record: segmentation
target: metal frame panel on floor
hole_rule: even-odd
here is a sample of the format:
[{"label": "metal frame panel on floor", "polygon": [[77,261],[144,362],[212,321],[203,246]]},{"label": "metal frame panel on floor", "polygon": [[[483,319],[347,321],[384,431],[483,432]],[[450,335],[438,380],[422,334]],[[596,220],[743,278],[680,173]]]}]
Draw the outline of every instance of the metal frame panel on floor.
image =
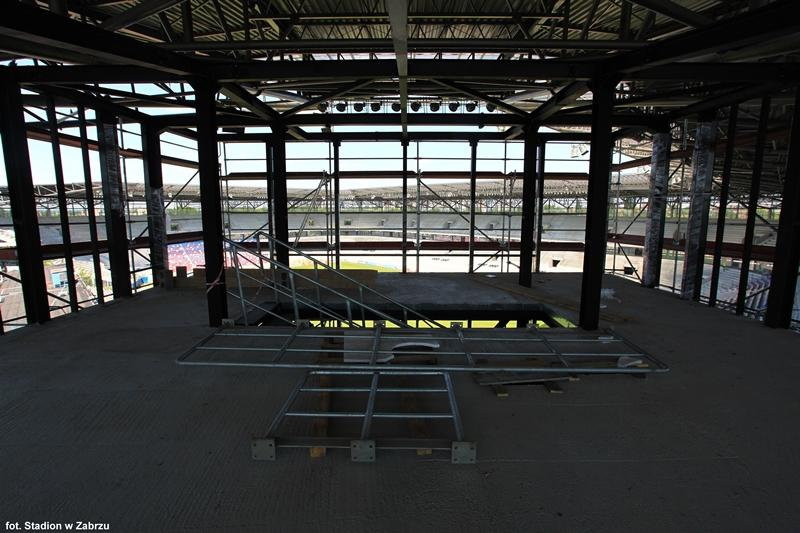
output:
[{"label": "metal frame panel on floor", "polygon": [[[342,329],[309,327],[308,322],[300,322],[296,328],[280,327],[219,329],[199,342],[177,360],[181,365],[322,370],[428,372],[432,370],[447,372],[524,372],[550,374],[643,374],[669,371],[666,365],[611,330],[598,334],[570,328],[538,329],[534,327],[506,329],[464,329],[457,327],[446,329],[385,329],[380,322],[373,328]],[[436,365],[403,363],[403,358],[408,356],[430,356],[438,358]],[[341,362],[317,362],[312,357],[325,352],[345,354]],[[323,339],[342,343],[342,349],[327,349],[320,346]],[[405,343],[421,348],[406,350],[397,347]],[[356,344],[360,342],[365,346],[346,348],[345,342]]]},{"label": "metal frame panel on floor", "polygon": [[[476,443],[464,441],[464,431],[455,395],[452,377],[449,373],[435,370],[424,372],[382,372],[335,370],[313,370],[303,374],[270,424],[264,438],[255,438],[252,443],[252,457],[257,460],[275,460],[278,448],[350,449],[352,462],[375,462],[376,450],[415,450],[419,452],[451,451],[451,462],[455,464],[475,463]],[[452,424],[452,439],[440,437],[389,437],[377,436],[372,424],[375,419],[404,420],[446,420]],[[338,419],[360,420],[360,431],[348,437],[320,435],[312,436],[285,436],[287,421],[294,418],[321,420]],[[308,394],[346,395],[367,395],[363,410],[343,411],[293,409],[299,402],[299,398]],[[392,411],[376,410],[377,396],[402,395],[424,395],[447,398],[447,410],[437,412],[416,408]],[[442,382],[440,386],[380,386],[381,376],[430,377],[440,377]],[[309,385],[309,380],[315,377],[330,377],[369,378],[369,386],[355,386]]]}]

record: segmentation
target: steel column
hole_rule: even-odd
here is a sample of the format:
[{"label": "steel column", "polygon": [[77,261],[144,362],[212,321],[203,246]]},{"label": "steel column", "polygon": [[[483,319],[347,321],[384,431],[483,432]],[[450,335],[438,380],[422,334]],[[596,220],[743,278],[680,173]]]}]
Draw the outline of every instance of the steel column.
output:
[{"label": "steel column", "polygon": [[686,231],[685,249],[681,287],[681,299],[698,299],[702,285],[702,278],[705,254],[705,246],[712,179],[714,165],[716,132],[717,123],[707,117],[697,123],[692,164],[692,179],[690,205]]},{"label": "steel column", "polygon": [[710,285],[709,294],[709,306],[716,306],[722,251],[724,240],[725,221],[727,208],[734,151],[738,116],[738,104],[733,104],[729,112],[725,155],[720,192],[715,244]]},{"label": "steel column", "polygon": [[153,273],[153,285],[163,287],[167,285],[170,269],[168,256],[166,215],[163,190],[163,182],[160,141],[160,134],[157,128],[149,124],[142,124],[142,146],[144,165],[144,177],[150,251],[150,260]]},{"label": "steel column", "polygon": [[58,125],[53,97],[48,95],[46,112],[50,136],[50,140],[53,157],[53,163],[57,194],[57,201],[59,212],[60,226],[63,246],[70,308],[71,312],[77,312],[79,309],[72,251],[69,217],[64,180]]},{"label": "steel column", "polygon": [[407,273],[407,252],[406,248],[407,236],[407,195],[408,191],[407,174],[407,166],[408,140],[403,140],[402,143],[402,222],[402,272]]},{"label": "steel column", "polygon": [[216,121],[216,84],[206,80],[197,80],[192,83],[195,91],[195,101],[198,139],[197,143],[198,153],[198,165],[201,201],[201,212],[203,232],[206,286],[209,320],[211,326],[220,326],[223,318],[228,317],[226,283],[224,269],[223,231]]},{"label": "steel column", "polygon": [[476,213],[476,186],[477,164],[477,152],[478,140],[470,140],[471,154],[470,179],[470,202],[469,221],[470,225],[469,230],[469,263],[468,272],[473,274],[474,270],[475,227]]},{"label": "steel column", "polygon": [[333,140],[333,169],[334,191],[334,222],[335,244],[335,265],[338,270],[340,267],[341,242],[340,223],[340,189],[339,158],[341,141],[337,140]]},{"label": "steel column", "polygon": [[41,323],[50,319],[48,299],[37,214],[21,95],[19,85],[14,81],[0,74],[0,129],[13,225],[16,237],[16,250],[22,284],[23,299],[28,323]]},{"label": "steel column", "polygon": [[84,184],[86,196],[87,214],[93,261],[96,295],[97,303],[104,303],[104,287],[98,242],[97,225],[94,199],[94,188],[92,178],[85,113],[85,108],[79,103],[77,109],[78,110],[79,132],[84,178]]},{"label": "steel column", "polygon": [[117,117],[96,110],[98,120],[97,129],[101,175],[104,203],[106,234],[109,247],[109,259],[114,299],[131,295],[129,252],[129,246],[125,215],[125,205],[126,199],[123,187],[117,131]]},{"label": "steel column", "polygon": [[[288,214],[288,201],[286,177],[286,157],[285,153],[286,129],[274,124],[272,139],[272,169],[274,216],[274,236],[277,240],[288,243],[289,239]],[[289,268],[289,249],[276,243],[276,260]]]},{"label": "steel column", "polygon": [[546,141],[543,141],[538,144],[537,165],[537,180],[536,193],[537,197],[536,218],[535,255],[535,272],[540,272],[541,266],[541,248],[543,229],[544,191],[545,168],[546,158]]},{"label": "steel column", "polygon": [[525,129],[524,150],[522,204],[522,213],[520,238],[519,284],[526,287],[531,287],[531,274],[533,255],[534,224],[535,220],[536,166],[537,144],[538,144],[537,127],[531,125]]},{"label": "steel column", "polygon": [[652,158],[650,176],[650,191],[647,214],[643,254],[642,286],[652,288],[657,287],[660,282],[660,278],[662,255],[662,244],[664,233],[668,187],[670,166],[671,133],[668,131],[655,133],[652,140]]},{"label": "steel column", "polygon": [[581,294],[579,324],[583,329],[592,330],[599,328],[600,300],[606,253],[609,182],[611,171],[612,148],[611,119],[616,81],[608,78],[594,79],[591,87],[593,95],[592,104],[592,121],[588,192],[587,197],[586,231]]},{"label": "steel column", "polygon": [[749,275],[749,269],[752,256],[753,242],[760,189],[766,131],[769,120],[771,105],[771,96],[762,97],[759,122],[754,155],[751,183],[748,203],[748,207],[739,284],[736,303],[736,314],[740,315],[744,313]]},{"label": "steel column", "polygon": [[800,89],[796,89],[791,134],[788,150],[788,158],[784,185],[775,254],[765,320],[765,324],[771,327],[787,328],[791,325],[800,260]]}]

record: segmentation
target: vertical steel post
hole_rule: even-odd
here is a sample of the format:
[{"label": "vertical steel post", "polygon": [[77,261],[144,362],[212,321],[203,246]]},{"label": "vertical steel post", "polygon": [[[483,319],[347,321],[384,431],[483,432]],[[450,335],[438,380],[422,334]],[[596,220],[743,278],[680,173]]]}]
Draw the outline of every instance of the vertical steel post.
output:
[{"label": "vertical steel post", "polygon": [[535,272],[541,272],[541,253],[543,229],[544,191],[546,153],[546,141],[538,143],[537,166],[537,179],[536,194],[537,198],[536,215],[535,256]]},{"label": "vertical steel post", "polygon": [[189,43],[193,41],[193,30],[192,9],[191,2],[183,2],[181,5],[182,29],[182,41],[185,43]]},{"label": "vertical steel post", "polygon": [[725,157],[723,167],[716,231],[716,235],[709,294],[709,306],[715,307],[717,299],[722,248],[724,240],[725,223],[729,192],[738,116],[738,104],[733,104],[730,109],[728,117],[728,122]]},{"label": "vertical steel post", "polygon": [[659,287],[662,258],[662,243],[664,235],[670,164],[671,133],[668,131],[653,133],[650,179],[650,186],[645,233],[643,256],[642,285],[650,288]]},{"label": "vertical steel post", "polygon": [[106,233],[113,294],[114,298],[126,297],[131,295],[131,278],[129,258],[129,245],[125,217],[126,197],[123,188],[122,173],[120,164],[119,147],[117,132],[117,117],[97,111],[98,120],[97,129],[100,164],[105,216]]},{"label": "vertical steel post", "polygon": [[760,184],[763,165],[763,160],[766,131],[769,120],[771,105],[771,99],[769,95],[762,98],[754,156],[748,206],[739,285],[737,294],[736,307],[736,314],[740,315],[744,313],[747,293],[747,289],[755,228],[755,223],[760,193]]},{"label": "vertical steel post", "polygon": [[717,125],[712,116],[699,117],[696,130],[692,164],[692,177],[689,213],[686,229],[685,249],[681,287],[681,298],[698,300],[702,286],[702,277],[704,264],[709,205],[715,154],[715,142]]},{"label": "vertical steel post", "polygon": [[[274,192],[274,177],[273,160],[271,135],[268,135],[265,144],[266,171],[267,181],[267,203],[268,211],[267,215],[268,234],[274,238],[274,206],[273,202]],[[274,247],[272,244],[273,240],[269,239],[270,259],[274,260],[273,253]]]},{"label": "vertical steel post", "polygon": [[334,210],[333,214],[334,218],[335,260],[336,269],[340,269],[341,242],[340,225],[340,172],[339,167],[340,159],[339,157],[341,140],[333,140],[333,169],[334,191]]},{"label": "vertical steel post", "polygon": [[402,214],[402,230],[401,234],[402,250],[402,272],[407,273],[407,248],[406,244],[407,240],[407,196],[408,192],[407,169],[407,157],[409,141],[405,138],[402,142],[402,204],[401,208]]},{"label": "vertical steel post", "polygon": [[49,307],[37,213],[23,111],[23,104],[19,85],[10,77],[0,74],[0,136],[2,142],[11,213],[16,238],[16,252],[22,284],[22,291],[27,323],[42,323],[50,318]]},{"label": "vertical steel post", "polygon": [[[288,243],[289,239],[288,204],[288,198],[286,178],[286,164],[285,139],[286,131],[284,127],[275,124],[273,128],[272,158],[273,182],[274,224],[274,235],[277,240]],[[279,243],[276,243],[276,260],[289,268],[289,249]]]},{"label": "vertical steel post", "polygon": [[168,232],[164,199],[160,139],[160,133],[157,128],[151,124],[142,124],[142,143],[145,192],[148,227],[150,256],[154,286],[166,286],[170,269],[169,265],[167,237]]},{"label": "vertical steel post", "polygon": [[217,138],[216,113],[216,84],[208,80],[196,80],[192,82],[195,92],[195,100],[198,138],[198,158],[205,265],[206,289],[210,325],[217,327],[221,325],[222,319],[228,317],[226,282],[224,269],[225,263],[223,245],[223,230]]},{"label": "vertical steel post", "polygon": [[528,125],[525,130],[524,147],[522,202],[522,215],[520,235],[519,286],[531,287],[531,277],[535,214],[536,176],[536,162],[538,138],[537,134],[538,126]]},{"label": "vertical steel post", "polygon": [[87,206],[87,215],[92,252],[97,302],[100,304],[104,302],[104,285],[102,277],[102,270],[100,260],[94,198],[94,189],[92,178],[85,113],[84,107],[79,104],[78,109],[79,132],[82,156],[84,179],[84,184]]},{"label": "vertical steel post", "polygon": [[[416,268],[415,272],[419,274],[420,268],[421,236],[421,173],[419,169],[417,169],[416,178],[417,176],[416,189]],[[419,155],[419,145],[417,145],[417,155]]]},{"label": "vertical steel post", "polygon": [[475,236],[476,210],[476,190],[477,168],[477,150],[478,142],[475,138],[470,140],[471,154],[470,179],[470,195],[469,218],[470,222],[469,233],[469,262],[468,273],[474,273],[474,258]]},{"label": "vertical steel post", "polygon": [[781,208],[772,274],[765,319],[765,324],[771,327],[787,328],[791,325],[800,261],[800,87],[795,92],[795,98],[786,169],[786,177],[784,183]]},{"label": "vertical steel post", "polygon": [[589,173],[584,254],[579,321],[580,326],[587,330],[596,330],[599,324],[601,288],[605,264],[607,235],[609,182],[611,173],[612,145],[611,119],[616,81],[610,78],[595,78],[592,82],[592,117]]},{"label": "vertical steel post", "polygon": [[60,145],[60,141],[54,101],[52,97],[48,95],[46,113],[48,122],[55,178],[61,230],[70,307],[71,312],[77,312],[79,309],[75,274],[73,261],[69,217],[67,204]]}]

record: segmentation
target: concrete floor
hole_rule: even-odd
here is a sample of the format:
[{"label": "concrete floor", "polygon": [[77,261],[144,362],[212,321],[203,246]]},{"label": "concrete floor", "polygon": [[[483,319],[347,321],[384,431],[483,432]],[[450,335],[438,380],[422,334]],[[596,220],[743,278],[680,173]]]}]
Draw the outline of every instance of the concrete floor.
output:
[{"label": "concrete floor", "polygon": [[[479,443],[477,465],[453,466],[446,457],[382,454],[374,464],[352,464],[345,453],[330,452],[325,459],[311,460],[304,451],[286,452],[275,462],[253,462],[248,454],[250,437],[262,433],[295,379],[291,373],[242,369],[178,367],[173,359],[209,332],[202,293],[190,290],[150,291],[128,300],[0,337],[0,521],[108,521],[113,531],[217,530],[222,531],[366,530],[559,531],[796,531],[800,518],[800,455],[797,451],[800,413],[800,337],[651,290],[615,277],[604,281],[617,294],[604,311],[610,325],[671,366],[672,372],[642,380],[624,376],[588,376],[565,386],[566,394],[552,395],[537,387],[514,387],[509,398],[500,400],[462,375],[455,381],[467,436]],[[576,309],[580,276],[568,274],[538,275],[528,292],[504,277],[471,279],[462,274],[446,277],[466,295],[472,286],[485,297],[504,298],[486,284],[507,286],[515,300],[529,296],[569,315]]]}]

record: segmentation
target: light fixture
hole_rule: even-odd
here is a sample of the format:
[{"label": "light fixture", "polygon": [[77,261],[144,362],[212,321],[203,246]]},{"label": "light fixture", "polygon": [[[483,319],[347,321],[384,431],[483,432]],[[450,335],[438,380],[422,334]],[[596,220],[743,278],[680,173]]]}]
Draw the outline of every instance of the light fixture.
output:
[{"label": "light fixture", "polygon": [[477,106],[477,102],[468,102],[465,107],[467,112],[474,112]]},{"label": "light fixture", "polygon": [[415,112],[419,111],[421,107],[421,104],[417,101],[415,101],[410,104],[410,108]]},{"label": "light fixture", "polygon": [[496,106],[494,104],[490,103],[489,102],[486,106],[487,113],[488,112],[493,112],[496,110]]},{"label": "light fixture", "polygon": [[381,107],[381,103],[376,101],[372,101],[370,105],[370,109],[374,112],[376,112],[380,111]]},{"label": "light fixture", "polygon": [[439,111],[440,107],[440,103],[436,101],[432,102],[429,104],[430,111],[435,112]]},{"label": "light fixture", "polygon": [[391,109],[395,112],[400,112],[401,108],[400,104],[397,102],[393,102],[391,105]]},{"label": "light fixture", "polygon": [[344,102],[340,102],[335,105],[336,110],[340,112],[345,112],[347,108],[347,104]]},{"label": "light fixture", "polygon": [[326,112],[328,108],[328,103],[326,102],[320,102],[317,107],[320,112]]},{"label": "light fixture", "polygon": [[354,111],[359,112],[363,111],[363,110],[365,106],[364,102],[355,102],[353,106]]},{"label": "light fixture", "polygon": [[458,109],[460,104],[456,101],[455,101],[448,103],[448,107],[451,112],[456,112]]}]

